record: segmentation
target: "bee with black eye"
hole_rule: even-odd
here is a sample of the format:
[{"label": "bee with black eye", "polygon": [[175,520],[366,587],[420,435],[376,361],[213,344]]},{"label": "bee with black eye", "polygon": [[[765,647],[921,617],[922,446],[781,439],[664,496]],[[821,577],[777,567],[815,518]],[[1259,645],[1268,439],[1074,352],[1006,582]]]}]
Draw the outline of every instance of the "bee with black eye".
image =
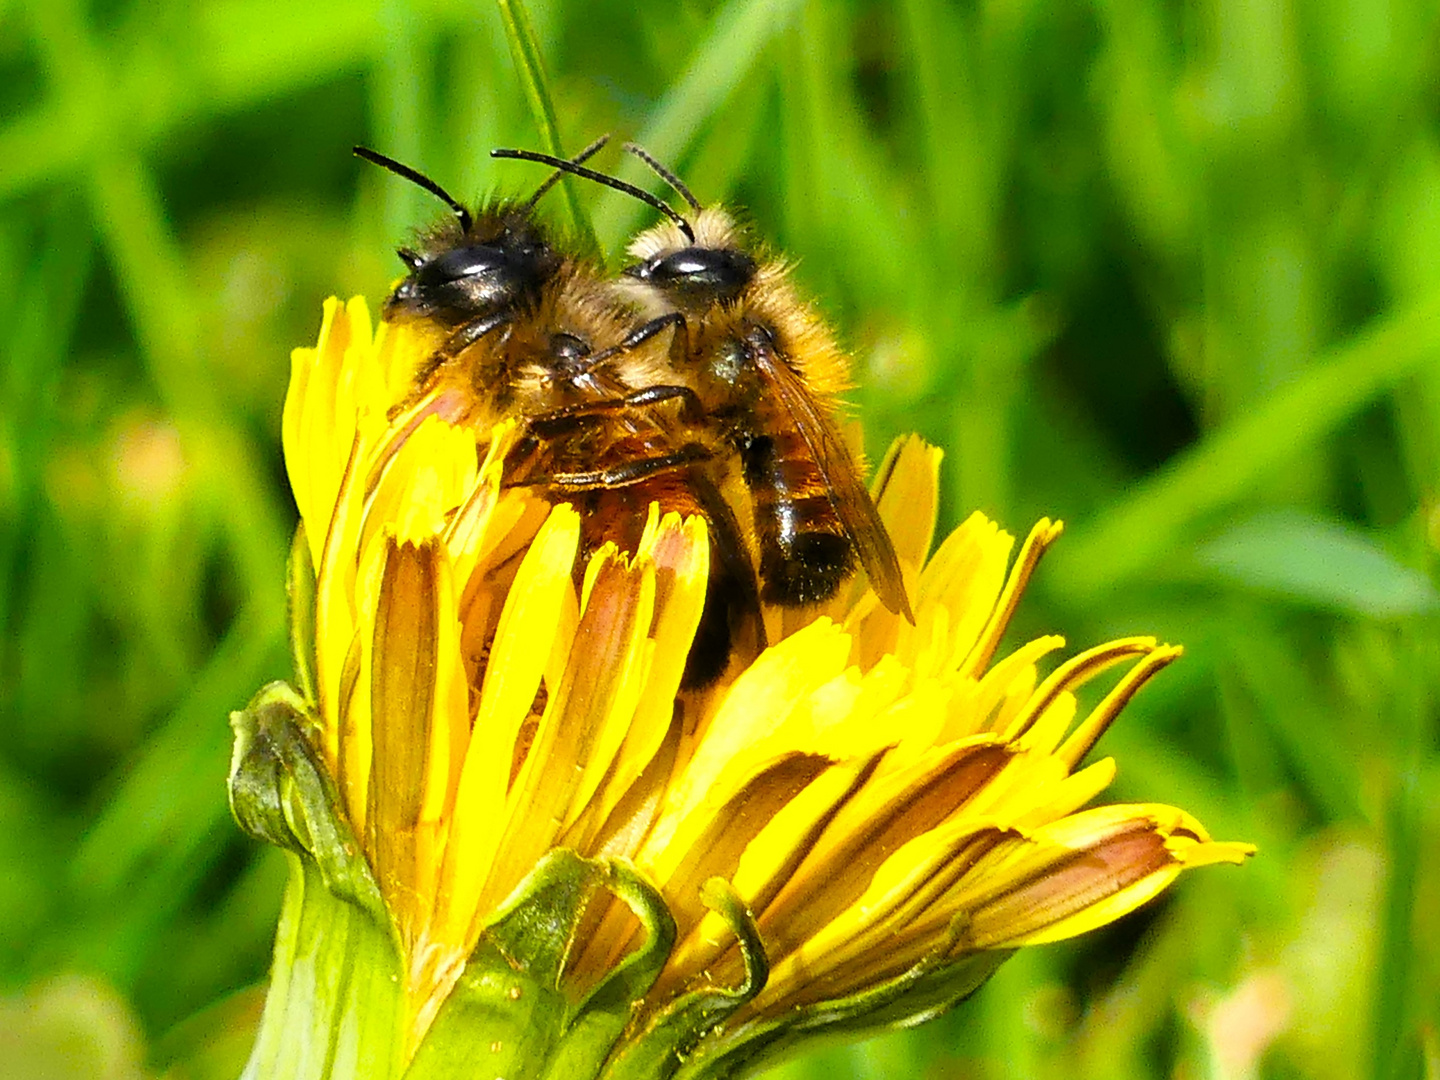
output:
[{"label": "bee with black eye", "polygon": [[[750,493],[762,600],[783,607],[801,607],[829,600],[862,566],[877,597],[890,610],[913,620],[902,572],[891,541],[837,425],[839,396],[850,387],[849,362],[826,325],[796,293],[784,262],[758,257],[727,212],[718,207],[703,208],[682,182],[637,146],[627,146],[686,201],[694,217],[688,218],[644,192],[643,199],[668,219],[638,236],[628,248],[636,262],[624,271],[616,290],[644,319],[628,340],[653,341],[665,356],[654,364],[659,382],[684,386],[692,393],[712,435],[712,468],[733,461]],[[546,155],[504,151],[505,156],[523,156],[634,195],[632,184]]]},{"label": "bee with black eye", "polygon": [[[573,401],[603,395],[599,387],[586,381],[587,359],[596,346],[620,341],[626,330],[593,267],[561,251],[535,219],[535,206],[561,173],[556,173],[523,202],[496,201],[472,213],[429,177],[374,151],[356,146],[355,154],[404,178],[436,196],[450,208],[452,216],[420,237],[417,244],[397,252],[408,272],[384,303],[384,317],[394,323],[422,323],[442,333],[430,359],[415,376],[416,395],[437,396],[453,421],[456,409],[466,409],[465,418],[487,426],[506,415],[540,416]],[[597,152],[609,140],[602,137],[574,159],[577,164]]]},{"label": "bee with black eye", "polygon": [[[685,674],[686,686],[706,685],[724,669],[738,639],[753,653],[765,645],[755,572],[734,514],[704,468],[711,447],[686,437],[699,402],[687,386],[665,382],[644,345],[655,331],[633,332],[633,320],[594,265],[555,244],[535,217],[535,205],[563,173],[558,170],[524,202],[496,202],[472,213],[432,179],[377,152],[356,146],[355,154],[424,188],[451,208],[452,218],[398,253],[408,272],[384,302],[385,319],[435,331],[436,347],[415,376],[411,393],[392,418],[401,441],[432,413],[483,436],[501,420],[517,420],[520,430],[505,465],[505,484],[534,487],[552,502],[571,502],[582,511],[582,548],[576,571],[606,541],[634,552],[652,500],[663,510],[702,515],[710,527],[712,558],[707,604]],[[607,142],[599,139],[565,166],[576,168]]]}]

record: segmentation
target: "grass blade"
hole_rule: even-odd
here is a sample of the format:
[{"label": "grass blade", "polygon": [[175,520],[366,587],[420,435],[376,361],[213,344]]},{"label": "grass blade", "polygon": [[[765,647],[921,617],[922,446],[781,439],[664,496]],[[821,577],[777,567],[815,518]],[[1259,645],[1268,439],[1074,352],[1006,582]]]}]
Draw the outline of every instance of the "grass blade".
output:
[{"label": "grass blade", "polygon": [[1424,673],[1433,669],[1434,651],[1429,635],[1408,634],[1403,637],[1397,653],[1402,659],[1393,702],[1394,727],[1403,742],[1394,762],[1398,767],[1386,814],[1388,869],[1381,919],[1378,962],[1373,973],[1374,986],[1371,1073],[1374,1080],[1390,1080],[1401,1073],[1397,1067],[1403,1049],[1408,1049],[1414,1016],[1412,982],[1418,945],[1412,940],[1412,927],[1417,925],[1416,907],[1418,895],[1425,814],[1423,769],[1431,712]]},{"label": "grass blade", "polygon": [[[537,39],[522,0],[497,0],[506,35],[510,45],[517,74],[524,90],[545,152],[558,157],[568,157],[562,148],[554,109]],[[572,178],[566,175],[560,185],[580,243],[598,252],[599,246],[593,227],[574,192]]]},{"label": "grass blade", "polygon": [[[751,75],[768,42],[785,29],[800,6],[800,0],[731,0],[716,15],[703,42],[697,47],[687,68],[662,99],[636,141],[665,163],[675,163],[703,123],[719,109],[735,88]],[[610,242],[633,232],[645,208],[630,200],[608,200],[596,214],[598,232]],[[647,179],[650,175],[632,164],[619,171],[631,179]]]},{"label": "grass blade", "polygon": [[1265,595],[1279,596],[1304,605],[1380,619],[1422,614],[1440,608],[1440,597],[1425,575],[1395,560],[1372,534],[1342,522],[1290,509],[1262,511],[1230,527],[1195,552],[1200,562],[1226,581]]},{"label": "grass blade", "polygon": [[1144,573],[1180,544],[1188,528],[1201,517],[1233,503],[1374,400],[1424,364],[1435,362],[1440,321],[1439,293],[1374,324],[1357,339],[1318,362],[1283,389],[1210,435],[1143,483],[1091,527],[1059,547],[1047,572],[1047,583],[1077,600],[1092,599],[1121,581]]}]

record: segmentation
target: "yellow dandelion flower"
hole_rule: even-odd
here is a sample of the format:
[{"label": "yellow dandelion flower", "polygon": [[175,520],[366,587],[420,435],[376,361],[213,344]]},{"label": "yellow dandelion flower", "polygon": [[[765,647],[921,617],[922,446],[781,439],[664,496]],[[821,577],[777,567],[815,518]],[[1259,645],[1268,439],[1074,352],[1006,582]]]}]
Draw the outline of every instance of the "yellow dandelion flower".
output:
[{"label": "yellow dandelion flower", "polygon": [[[577,570],[579,515],[505,479],[502,466],[516,429],[453,426],[433,403],[404,407],[413,371],[432,346],[409,328],[371,324],[364,302],[328,303],[318,346],[296,351],[284,419],[285,457],[302,522],[291,585],[300,691],[271,686],[239,715],[231,800],[244,827],[297,853],[269,1002],[249,1076],[486,1076],[730,1076],[828,1027],[858,1032],[935,1013],[971,992],[1014,948],[1082,934],[1135,909],[1191,867],[1244,860],[1248,845],[1217,842],[1185,811],[1151,804],[1088,807],[1115,774],[1111,760],[1083,761],[1127,701],[1181,650],[1143,637],[1113,641],[1042,669],[1063,641],[1046,636],[996,658],[1002,636],[1028,578],[1061,528],[1042,520],[1012,559],[1013,539],[977,513],[931,550],[940,452],[912,438],[898,444],[881,470],[880,510],[893,536],[913,599],[914,625],[886,610],[860,582],[816,616],[774,611],[773,645],[738,675],[700,691],[681,691],[685,660],[704,602],[709,554],[703,521],[651,512],[636,552],[605,547]],[[1111,689],[1082,716],[1075,691],[1101,674],[1119,670]]]}]

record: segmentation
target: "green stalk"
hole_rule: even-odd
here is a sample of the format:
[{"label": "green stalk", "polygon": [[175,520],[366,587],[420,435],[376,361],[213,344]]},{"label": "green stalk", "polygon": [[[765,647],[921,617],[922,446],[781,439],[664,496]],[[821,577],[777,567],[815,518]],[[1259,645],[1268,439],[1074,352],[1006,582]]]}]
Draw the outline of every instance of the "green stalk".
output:
[{"label": "green stalk", "polygon": [[1423,846],[1423,760],[1427,737],[1427,717],[1431,716],[1424,675],[1433,657],[1412,629],[1402,634],[1396,653],[1400,660],[1394,694],[1395,730],[1401,737],[1395,757],[1397,771],[1386,814],[1387,868],[1379,940],[1379,952],[1373,978],[1371,1073],[1372,1080],[1389,1080],[1405,1074],[1400,1067],[1405,1062],[1410,1075],[1420,1075],[1408,1058],[1415,1057],[1414,1014],[1411,995],[1417,945],[1412,940],[1412,926],[1417,925],[1416,910]]},{"label": "green stalk", "polygon": [[327,890],[314,861],[288,852],[291,873],[276,937],[272,978],[257,1040],[241,1080],[389,1080],[402,1074],[404,1048],[402,982],[397,953],[387,928],[380,926],[369,912]]},{"label": "green stalk", "polygon": [[[536,35],[522,0],[497,0],[519,79],[525,92],[540,138],[543,151],[557,157],[568,157],[562,148],[554,109]],[[596,252],[600,250],[595,232],[573,189],[573,178],[565,176],[560,185],[580,244]]]}]

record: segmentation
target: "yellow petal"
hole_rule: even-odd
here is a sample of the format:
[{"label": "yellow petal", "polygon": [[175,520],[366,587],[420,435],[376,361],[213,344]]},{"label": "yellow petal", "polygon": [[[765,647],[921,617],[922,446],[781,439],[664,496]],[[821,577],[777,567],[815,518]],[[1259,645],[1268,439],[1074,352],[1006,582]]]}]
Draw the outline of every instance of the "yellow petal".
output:
[{"label": "yellow petal", "polygon": [[[693,813],[705,801],[716,807],[728,801],[748,780],[772,761],[785,756],[788,741],[775,738],[775,730],[783,727],[817,682],[834,678],[844,670],[850,649],[850,639],[834,624],[823,618],[767,650],[731,685],[688,765],[668,787],[659,822],[639,858],[646,865],[667,868],[705,826],[705,817]],[[669,876],[668,870],[660,869],[662,879]]]},{"label": "yellow petal", "polygon": [[632,567],[611,552],[603,552],[594,559],[587,581],[589,587],[562,684],[550,695],[531,748],[515,782],[503,826],[504,834],[484,895],[494,902],[506,895],[555,841],[584,782],[590,783],[585,766],[613,751],[633,709],[643,661],[640,645],[649,626],[654,599],[654,567]]},{"label": "yellow petal", "polygon": [[571,573],[579,538],[579,518],[568,505],[554,509],[521,564],[499,620],[459,781],[443,878],[444,902],[441,922],[448,928],[443,935],[452,940],[468,940],[481,892],[501,838],[500,828],[521,728],[535,702],[556,635],[562,632],[563,621],[557,617],[572,589]]}]

